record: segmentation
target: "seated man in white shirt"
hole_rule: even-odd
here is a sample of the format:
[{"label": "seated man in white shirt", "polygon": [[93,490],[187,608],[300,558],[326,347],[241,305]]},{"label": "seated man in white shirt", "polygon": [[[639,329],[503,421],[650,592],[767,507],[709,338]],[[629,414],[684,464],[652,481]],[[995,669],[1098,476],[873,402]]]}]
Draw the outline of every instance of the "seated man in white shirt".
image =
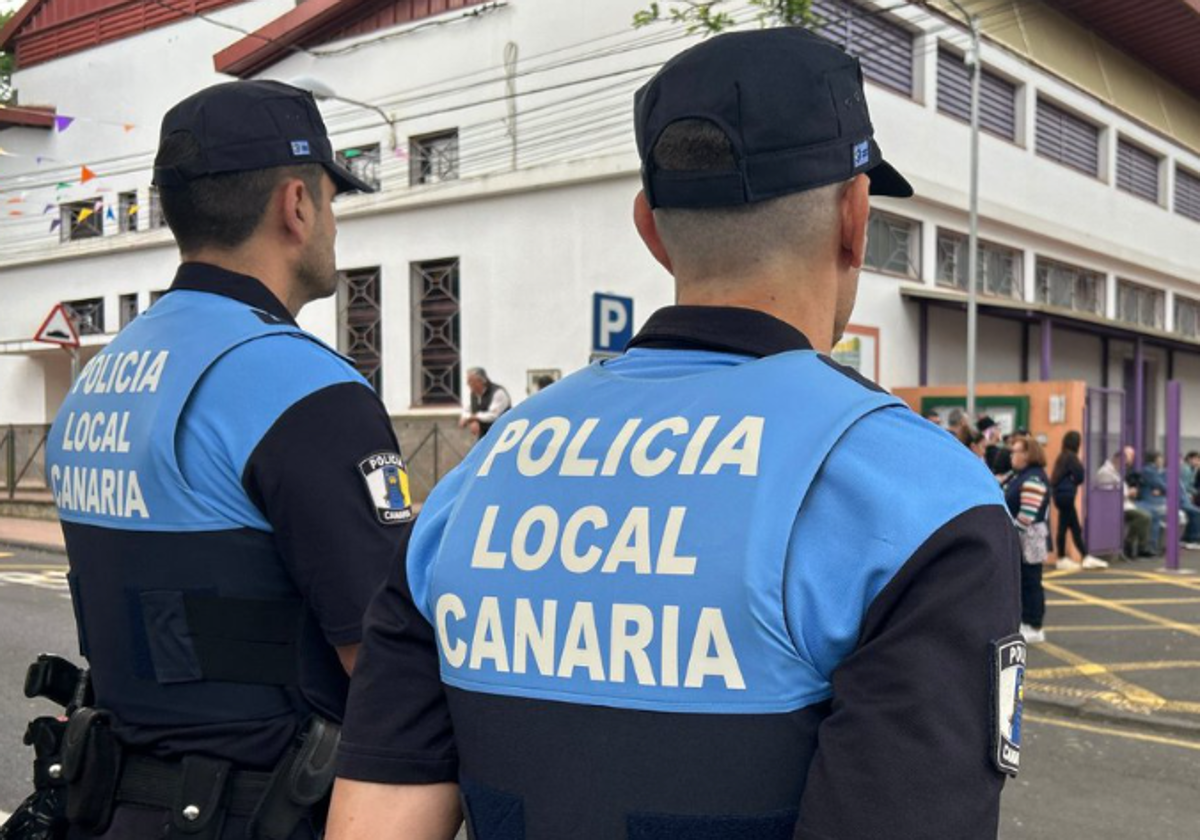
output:
[{"label": "seated man in white shirt", "polygon": [[490,381],[485,370],[480,367],[474,367],[467,372],[467,380],[470,396],[459,423],[460,428],[469,428],[477,439],[481,438],[503,413],[512,407],[511,397],[503,386]]}]

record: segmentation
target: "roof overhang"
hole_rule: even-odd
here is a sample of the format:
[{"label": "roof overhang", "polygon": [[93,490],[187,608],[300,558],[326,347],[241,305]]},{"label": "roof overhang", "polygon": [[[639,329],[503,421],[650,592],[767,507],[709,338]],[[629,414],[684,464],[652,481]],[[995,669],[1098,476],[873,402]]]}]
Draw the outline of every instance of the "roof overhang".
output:
[{"label": "roof overhang", "polygon": [[337,24],[346,13],[361,10],[365,4],[358,0],[308,0],[214,55],[214,64],[216,71],[244,78],[251,76],[278,61],[303,42],[320,35],[322,31]]},{"label": "roof overhang", "polygon": [[17,33],[29,18],[46,0],[27,0],[0,30],[0,50],[11,51],[12,43]]},{"label": "roof overhang", "polygon": [[[1055,325],[1074,331],[1092,335],[1130,341],[1141,339],[1147,343],[1171,349],[1200,353],[1200,339],[1192,339],[1176,334],[1115,321],[1101,316],[1050,305],[981,295],[977,299],[979,314],[1036,324],[1047,318]],[[900,286],[901,296],[923,304],[964,311],[967,306],[966,292],[914,284],[904,284]]]},{"label": "roof overhang", "polygon": [[37,128],[49,130],[53,128],[56,111],[55,107],[12,106],[0,104],[0,129],[15,127]]}]

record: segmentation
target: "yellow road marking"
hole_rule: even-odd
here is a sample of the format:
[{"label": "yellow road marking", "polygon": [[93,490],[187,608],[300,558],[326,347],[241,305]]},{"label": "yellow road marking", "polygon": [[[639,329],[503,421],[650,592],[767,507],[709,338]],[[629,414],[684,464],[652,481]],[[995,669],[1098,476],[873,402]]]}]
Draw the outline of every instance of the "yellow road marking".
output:
[{"label": "yellow road marking", "polygon": [[1088,594],[1074,591],[1055,582],[1046,582],[1045,588],[1059,594],[1102,607],[1153,624],[1186,633],[1200,638],[1200,626],[1171,621],[1154,614],[1128,606],[1113,602]]},{"label": "yellow road marking", "polygon": [[0,572],[11,571],[61,571],[65,574],[70,568],[65,564],[0,564]]},{"label": "yellow road marking", "polygon": [[0,552],[0,559],[14,556],[12,553]]},{"label": "yellow road marking", "polygon": [[1129,682],[1114,674],[1102,665],[1090,661],[1079,655],[1051,643],[1047,642],[1040,645],[1040,649],[1051,656],[1079,669],[1085,669],[1089,679],[1117,694],[1130,703],[1150,709],[1162,709],[1168,701],[1155,693]]},{"label": "yellow road marking", "polygon": [[1194,590],[1199,587],[1190,585],[1186,579],[1177,579],[1165,577],[1161,579],[1151,579],[1147,577],[1140,577],[1136,579],[1117,579],[1082,577],[1076,573],[1066,573],[1062,574],[1048,574],[1043,577],[1045,581],[1063,582],[1068,581],[1075,587],[1108,586],[1152,586],[1173,585]]},{"label": "yellow road marking", "polygon": [[1026,713],[1022,716],[1025,721],[1098,734],[1200,751],[1200,742],[1186,740],[1160,735],[1128,731],[1092,724],[1058,719],[1035,714]]},{"label": "yellow road marking", "polygon": [[1127,632],[1179,632],[1183,628],[1200,629],[1200,624],[1162,625],[1140,624],[1096,624],[1092,625],[1076,625],[1048,626],[1044,629],[1049,633],[1096,632],[1118,631]]},{"label": "yellow road marking", "polygon": [[[1114,604],[1147,606],[1152,605],[1189,605],[1200,604],[1200,597],[1191,597],[1169,598],[1145,598],[1111,599],[1107,601]],[[1079,601],[1067,599],[1053,599],[1046,602],[1047,606],[1064,607],[1086,607],[1094,605]]]},{"label": "yellow road marking", "polygon": [[1178,661],[1152,661],[1113,663],[1107,663],[1102,666],[1095,663],[1080,666],[1076,665],[1063,667],[1028,669],[1025,674],[1029,679],[1040,680],[1050,680],[1068,678],[1089,673],[1093,669],[1101,667],[1113,673],[1121,672],[1200,669],[1200,661],[1190,660]]}]

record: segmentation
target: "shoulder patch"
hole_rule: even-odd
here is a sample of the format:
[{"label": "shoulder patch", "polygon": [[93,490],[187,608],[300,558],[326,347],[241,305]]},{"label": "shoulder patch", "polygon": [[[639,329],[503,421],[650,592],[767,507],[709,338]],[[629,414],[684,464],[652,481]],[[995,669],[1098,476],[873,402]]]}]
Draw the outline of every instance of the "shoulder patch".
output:
[{"label": "shoulder patch", "polygon": [[993,732],[992,742],[993,764],[1001,772],[1015,777],[1019,771],[1024,682],[1027,648],[1024,638],[1017,634],[992,643],[991,671]]},{"label": "shoulder patch", "polygon": [[358,469],[365,483],[369,498],[379,522],[386,525],[401,524],[412,520],[411,495],[408,476],[401,456],[394,452],[381,451],[368,456],[359,462]]}]

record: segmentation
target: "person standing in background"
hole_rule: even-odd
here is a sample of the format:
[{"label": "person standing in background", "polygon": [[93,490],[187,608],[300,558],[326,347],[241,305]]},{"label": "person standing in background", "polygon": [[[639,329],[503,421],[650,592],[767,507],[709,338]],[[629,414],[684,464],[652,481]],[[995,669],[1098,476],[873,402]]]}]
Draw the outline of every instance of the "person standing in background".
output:
[{"label": "person standing in background", "polygon": [[[1063,438],[1061,451],[1056,461],[1050,480],[1055,508],[1058,514],[1058,523],[1056,544],[1058,554],[1057,569],[1072,571],[1082,568],[1091,570],[1108,568],[1109,563],[1088,554],[1076,505],[1078,491],[1085,481],[1085,470],[1079,456],[1082,440],[1079,431],[1068,431]],[[1071,559],[1067,552],[1066,539],[1069,531],[1082,557],[1082,562]]]},{"label": "person standing in background", "polygon": [[1044,469],[1046,461],[1041,445],[1034,439],[1026,435],[1014,436],[1010,445],[1014,473],[1003,488],[1009,513],[1021,534],[1021,618],[1020,633],[1029,644],[1044,642],[1046,638],[1043,629],[1045,610],[1045,597],[1043,585],[1043,567],[1049,548],[1049,481]]}]

